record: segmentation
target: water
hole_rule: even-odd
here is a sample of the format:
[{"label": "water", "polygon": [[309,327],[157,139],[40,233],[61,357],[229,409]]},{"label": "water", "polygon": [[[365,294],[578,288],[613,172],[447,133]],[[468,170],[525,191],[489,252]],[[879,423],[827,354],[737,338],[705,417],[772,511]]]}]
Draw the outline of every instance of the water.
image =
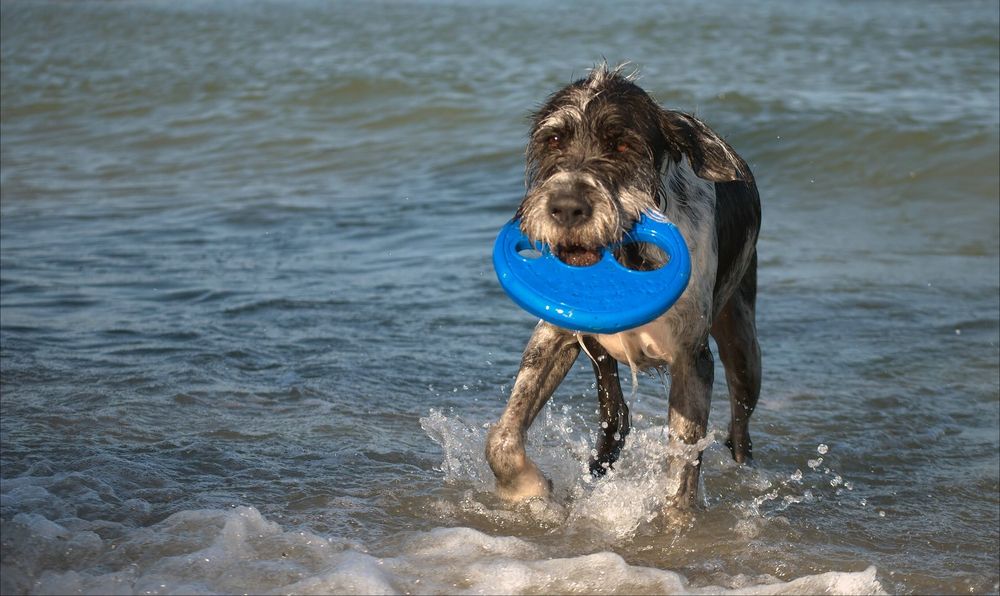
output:
[{"label": "water", "polygon": [[[460,592],[759,593],[997,592],[1000,533],[1000,313],[1000,70],[996,2],[647,4],[243,2],[81,2],[2,3],[0,312],[2,593]],[[706,505],[688,529],[659,524],[666,402],[661,379],[642,374],[632,403],[635,429],[617,471],[599,482],[584,474],[597,423],[589,364],[581,361],[532,429],[530,451],[556,483],[554,503],[507,507],[494,497],[482,450],[487,425],[500,414],[533,320],[502,295],[488,261],[492,238],[520,199],[526,115],[542,98],[604,57],[641,67],[641,82],[661,103],[700,114],[731,141],[755,169],[763,201],[759,325],[765,368],[762,402],[752,422],[758,467],[735,467],[721,443],[728,415],[720,368],[703,473]]]}]

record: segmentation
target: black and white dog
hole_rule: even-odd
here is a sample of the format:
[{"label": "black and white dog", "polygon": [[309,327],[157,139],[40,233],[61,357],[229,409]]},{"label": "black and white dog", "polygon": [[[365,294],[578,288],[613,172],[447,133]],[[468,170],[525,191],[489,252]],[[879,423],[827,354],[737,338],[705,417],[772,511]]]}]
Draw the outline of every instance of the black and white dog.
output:
[{"label": "black and white dog", "polygon": [[[541,321],[528,341],[507,407],[488,435],[485,454],[496,478],[496,493],[509,501],[549,495],[552,485],[525,453],[526,431],[584,348],[592,361],[597,380],[601,428],[590,471],[601,476],[618,458],[631,424],[618,377],[618,361],[635,369],[668,366],[672,377],[669,395],[669,435],[678,455],[670,457],[671,478],[667,506],[681,511],[695,504],[701,457],[695,444],[706,435],[714,368],[708,335],[715,337],[729,387],[732,415],[727,443],[736,462],[748,462],[752,456],[748,422],[759,396],[761,367],[755,322],[757,240],[761,217],[758,192],[748,165],[710,128],[689,114],[661,109],[628,75],[604,65],[552,95],[534,116],[527,152],[527,191],[518,212],[525,235],[548,244],[562,261],[582,267],[597,262],[600,248],[618,242],[643,211],[660,212],[680,229],[691,252],[692,275],[686,291],[671,309],[647,325],[612,335],[578,334]],[[662,254],[639,246],[616,256],[634,269],[661,266]]]}]

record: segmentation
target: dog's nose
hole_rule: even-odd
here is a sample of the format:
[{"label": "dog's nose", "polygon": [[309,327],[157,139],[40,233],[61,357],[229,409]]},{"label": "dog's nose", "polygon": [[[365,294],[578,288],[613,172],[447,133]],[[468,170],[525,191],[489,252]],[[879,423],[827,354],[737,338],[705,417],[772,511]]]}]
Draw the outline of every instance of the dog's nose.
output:
[{"label": "dog's nose", "polygon": [[592,213],[592,209],[589,203],[575,194],[567,193],[563,193],[550,198],[548,202],[548,210],[551,217],[560,225],[568,228],[573,227],[585,221],[591,217]]}]

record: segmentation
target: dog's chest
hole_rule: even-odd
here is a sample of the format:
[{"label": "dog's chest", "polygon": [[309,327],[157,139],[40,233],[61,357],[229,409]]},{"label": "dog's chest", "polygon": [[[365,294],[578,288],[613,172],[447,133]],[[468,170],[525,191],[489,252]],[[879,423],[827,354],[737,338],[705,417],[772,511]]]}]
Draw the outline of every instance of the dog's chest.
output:
[{"label": "dog's chest", "polygon": [[624,364],[642,369],[651,368],[666,365],[670,365],[673,361],[677,345],[674,332],[667,317],[661,317],[643,326],[613,335],[595,335],[596,339],[615,359]]},{"label": "dog's chest", "polygon": [[669,163],[664,169],[664,185],[667,197],[666,217],[678,226],[688,245],[692,264],[691,278],[685,291],[674,307],[653,321],[640,327],[612,335],[595,335],[596,339],[619,362],[642,369],[671,365],[678,351],[698,344],[706,339],[713,310],[712,300],[717,264],[717,253],[714,222],[715,192],[713,183],[696,178],[686,157],[681,163]]}]

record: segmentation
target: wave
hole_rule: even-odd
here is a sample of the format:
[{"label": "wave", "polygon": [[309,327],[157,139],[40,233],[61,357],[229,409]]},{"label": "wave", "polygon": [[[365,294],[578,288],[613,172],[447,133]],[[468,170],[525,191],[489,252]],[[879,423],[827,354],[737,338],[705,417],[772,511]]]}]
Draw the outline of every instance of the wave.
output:
[{"label": "wave", "polygon": [[[425,593],[476,594],[550,593],[713,594],[885,594],[874,567],[858,572],[826,572],[783,582],[771,577],[744,578],[740,587],[692,586],[684,576],[674,571],[629,564],[620,555],[606,551],[561,558],[546,558],[544,551],[524,538],[491,535],[466,527],[439,528],[410,535],[394,553],[372,553],[361,543],[316,535],[310,532],[283,528],[252,507],[237,507],[229,510],[210,509],[181,511],[153,526],[134,530],[121,540],[104,540],[91,529],[74,530],[37,514],[23,513],[3,523],[5,571],[2,582],[3,593],[163,594],[262,593],[330,594],[353,593],[380,594]],[[88,570],[78,570],[82,563],[99,563]],[[13,553],[12,544],[24,545]]]},{"label": "wave", "polygon": [[[294,516],[274,505],[218,507],[219,501],[183,501],[181,485],[171,482],[157,490],[174,492],[177,506],[168,518],[154,511],[165,497],[144,491],[116,490],[112,461],[67,474],[41,465],[0,482],[0,503],[3,568],[0,593],[64,594],[165,593],[212,594],[218,593],[385,594],[410,593],[486,594],[502,593],[835,594],[886,594],[876,569],[805,574],[816,566],[773,567],[776,576],[753,565],[710,570],[684,561],[689,556],[713,558],[718,538],[682,540],[658,527],[656,518],[663,505],[667,443],[662,421],[648,413],[656,408],[640,400],[634,407],[630,447],[609,476],[594,483],[585,469],[592,440],[570,409],[548,408],[531,432],[532,455],[553,478],[557,490],[551,502],[533,501],[513,509],[492,497],[492,476],[481,454],[487,428],[433,410],[420,421],[425,432],[442,447],[442,486],[430,494],[415,490],[387,514],[420,517],[402,521],[409,529],[399,535],[379,537],[377,530],[354,536],[341,525],[340,536],[316,530],[318,520]],[[822,457],[808,462],[807,476],[741,469],[730,486],[720,487],[718,469],[724,466],[713,433],[706,441],[705,464],[714,470],[710,493],[728,496],[710,505],[733,525],[728,531],[709,520],[707,533],[731,532],[738,542],[769,542],[768,552],[785,553],[791,546],[773,534],[790,507],[822,498],[823,493],[852,489],[832,470],[819,474]],[[160,486],[167,472],[150,468],[130,481],[141,487]]]}]

